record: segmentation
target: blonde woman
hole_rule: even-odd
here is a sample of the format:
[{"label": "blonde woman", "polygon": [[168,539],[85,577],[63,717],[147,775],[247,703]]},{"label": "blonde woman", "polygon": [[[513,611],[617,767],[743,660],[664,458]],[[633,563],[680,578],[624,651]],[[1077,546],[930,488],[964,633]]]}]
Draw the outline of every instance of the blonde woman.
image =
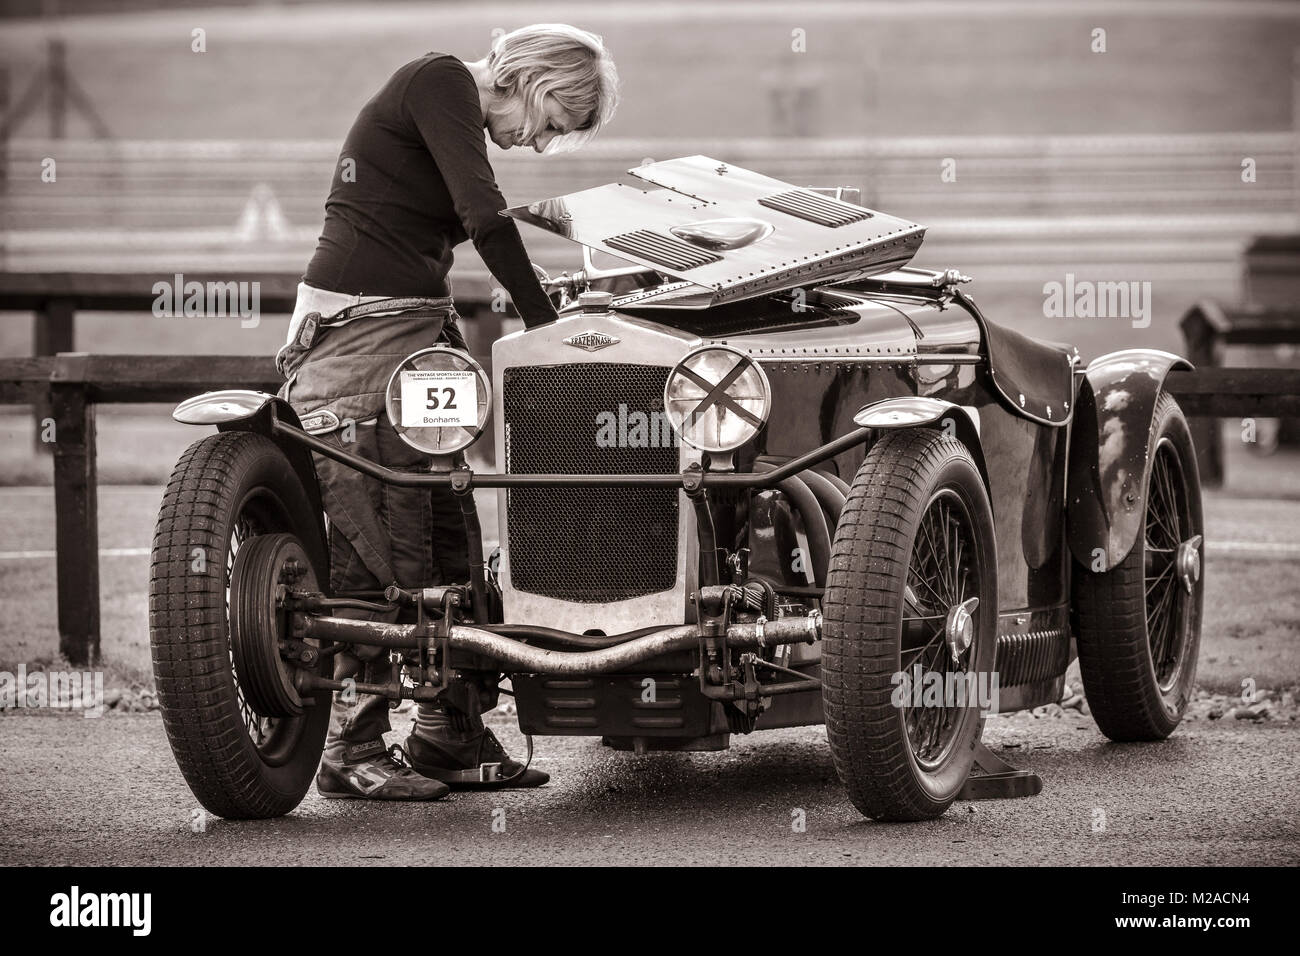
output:
[{"label": "blonde woman", "polygon": [[[617,106],[617,70],[599,37],[566,24],[538,24],[504,34],[483,59],[466,62],[446,53],[430,53],[402,66],[360,112],[344,143],[326,205],[326,217],[319,243],[303,277],[286,344],[276,358],[287,381],[282,391],[312,433],[393,469],[426,471],[431,461],[400,442],[385,415],[386,381],[400,358],[442,340],[463,348],[448,279],[453,247],[470,239],[529,327],[555,320],[556,312],[538,283],[513,220],[497,214],[507,205],[496,184],[485,139],[504,149],[525,146],[547,154],[578,148],[608,122]],[[371,695],[336,696],[317,788],[324,796],[406,800],[433,800],[460,786],[537,786],[548,777],[509,758],[479,715],[495,696],[495,687],[463,681],[453,685],[443,705],[422,704],[405,748],[386,748],[382,736],[389,730],[387,700]],[[376,590],[395,583],[408,589],[466,582],[470,576],[460,511],[448,492],[388,487],[321,456],[315,456],[324,506],[330,521],[331,584],[334,590]],[[384,682],[389,668],[347,653],[338,653],[334,678]]]}]

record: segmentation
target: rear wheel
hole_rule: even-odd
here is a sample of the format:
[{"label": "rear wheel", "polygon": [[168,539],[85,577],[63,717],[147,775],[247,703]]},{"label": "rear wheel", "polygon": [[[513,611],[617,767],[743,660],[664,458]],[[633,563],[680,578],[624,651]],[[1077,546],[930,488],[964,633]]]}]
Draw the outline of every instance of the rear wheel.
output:
[{"label": "rear wheel", "polygon": [[941,815],[957,796],[971,769],[984,718],[981,708],[991,704],[997,618],[996,554],[992,514],[984,484],[972,456],[959,440],[926,430],[889,432],[873,445],[856,476],[836,530],[824,601],[825,629],[821,669],[827,734],[837,772],[855,805],[867,816],[884,820],[921,820]]},{"label": "rear wheel", "polygon": [[1148,472],[1146,478],[1143,533],[1123,561],[1110,571],[1095,573],[1077,565],[1074,569],[1074,598],[1080,669],[1090,710],[1103,734],[1115,741],[1164,740],[1179,724],[1191,697],[1197,664],[1203,596],[1201,553],[1204,529],[1196,455],[1185,417],[1172,397],[1162,392],[1153,414]]},{"label": "rear wheel", "polygon": [[[292,691],[292,667],[280,658],[287,617],[275,611],[275,586],[281,582],[311,588],[328,573],[327,561],[306,492],[288,460],[272,441],[252,432],[228,432],[200,439],[182,455],[167,486],[154,536],[150,588],[150,631],[155,678],[164,722],[175,757],[193,793],[207,810],[227,818],[273,817],[292,811],[306,793],[320,759],[329,716],[330,693],[322,691],[303,699]],[[323,668],[329,656],[316,654],[313,669]],[[244,627],[232,636],[231,613]]]}]

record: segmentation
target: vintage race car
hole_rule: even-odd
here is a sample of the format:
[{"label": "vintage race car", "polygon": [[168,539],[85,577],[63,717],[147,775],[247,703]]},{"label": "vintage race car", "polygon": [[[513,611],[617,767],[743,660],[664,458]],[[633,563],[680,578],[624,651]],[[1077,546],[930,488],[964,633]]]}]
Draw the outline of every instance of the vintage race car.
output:
[{"label": "vintage race car", "polygon": [[[825,723],[834,766],[855,807],[877,820],[934,818],[993,766],[980,742],[986,717],[1058,701],[1076,647],[1092,715],[1112,740],[1160,740],[1180,723],[1193,684],[1201,624],[1203,507],[1188,423],[1162,383],[1182,358],[1146,348],[1114,352],[1083,366],[1073,348],[1039,342],[988,321],[959,286],[965,276],[909,268],[924,227],[699,155],[641,166],[623,181],[505,211],[583,245],[586,268],[546,282],[563,304],[560,321],[506,336],[493,345],[490,377],[470,355],[439,345],[411,354],[392,371],[386,411],[401,439],[434,457],[429,473],[392,472],[311,435],[284,400],[247,390],[204,393],[179,405],[176,419],[219,429],[188,448],[168,485],[155,538],[149,607],[160,706],[177,760],[199,801],[223,817],[260,817],[288,813],[304,796],[323,751],[337,648],[368,644],[388,651],[391,679],[350,689],[399,699],[436,700],[454,676],[476,682],[490,700],[507,679],[526,735],[591,735],[624,750],[718,750],[753,730]],[[395,581],[383,592],[331,593],[325,523],[311,453],[330,457],[389,484],[450,488],[461,500],[471,554],[471,579],[435,589]],[[486,555],[473,492],[497,491],[500,549]],[[496,473],[468,468],[465,451],[493,422]],[[340,609],[384,612],[395,624],[353,619]]]}]

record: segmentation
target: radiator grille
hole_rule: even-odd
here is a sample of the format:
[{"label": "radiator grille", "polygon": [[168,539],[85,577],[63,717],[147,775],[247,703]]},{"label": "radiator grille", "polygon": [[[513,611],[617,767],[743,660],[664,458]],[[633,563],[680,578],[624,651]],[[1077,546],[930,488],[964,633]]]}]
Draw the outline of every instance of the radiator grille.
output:
[{"label": "radiator grille", "polygon": [[870,211],[836,199],[797,189],[758,199],[760,204],[812,222],[831,227],[838,227],[871,217]]},{"label": "radiator grille", "polygon": [[[599,488],[518,488],[507,491],[507,529],[511,584],[516,590],[579,603],[605,603],[624,600],[672,589],[677,578],[679,505],[677,489]],[[570,365],[508,368],[503,371],[503,421],[506,432],[506,469],[513,473],[592,473],[596,474],[675,473],[679,468],[679,452],[663,414],[663,391],[669,368],[617,363],[586,363]],[[639,412],[649,426],[641,429]]]},{"label": "radiator grille", "polygon": [[682,240],[648,230],[638,230],[608,238],[604,242],[612,248],[638,256],[666,267],[684,271],[721,260],[720,256],[700,249]]}]

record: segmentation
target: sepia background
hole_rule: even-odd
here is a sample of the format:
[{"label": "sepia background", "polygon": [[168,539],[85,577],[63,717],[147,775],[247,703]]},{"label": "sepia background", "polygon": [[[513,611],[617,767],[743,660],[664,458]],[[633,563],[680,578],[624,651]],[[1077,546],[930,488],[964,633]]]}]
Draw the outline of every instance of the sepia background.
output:
[{"label": "sepia background", "polygon": [[[338,147],[357,112],[399,65],[431,49],[479,59],[497,33],[536,21],[567,21],[603,35],[620,68],[624,105],[603,135],[578,154],[549,157],[488,147],[506,198],[512,205],[604,183],[646,160],[701,153],[802,185],[859,187],[864,204],[929,227],[915,264],[974,276],[969,289],[992,320],[1078,347],[1086,358],[1129,345],[1186,350],[1178,322],[1198,300],[1275,305],[1296,302],[1294,252],[1258,240],[1296,233],[1299,206],[1300,4],[1246,0],[1154,0],[1146,3],[992,0],[897,2],[447,2],[207,4],[137,0],[5,0],[0,41],[0,289],[49,273],[136,275],[144,288],[177,272],[299,274],[314,247]],[[1202,684],[1230,691],[1245,673],[1270,674],[1270,687],[1297,684],[1297,515],[1276,502],[1300,498],[1295,449],[1249,447],[1227,422],[1225,501],[1242,502],[1211,533],[1260,546],[1242,552],[1262,559],[1220,563],[1214,589],[1255,598],[1230,608],[1210,597]],[[166,406],[104,406],[99,411],[100,538],[105,650],[114,649],[116,673],[144,687],[150,681],[143,589],[152,516],[171,464],[198,432],[171,423]],[[29,408],[0,408],[0,595],[14,611],[1,626],[0,663],[53,654],[53,515],[46,486],[52,471]],[[93,353],[268,356],[283,340],[287,319],[268,314],[252,329],[231,318],[184,319],[79,308],[71,325],[72,348]],[[1049,318],[1044,313],[1044,285],[1067,277],[1151,284],[1152,322],[1140,329],[1124,318]],[[0,312],[0,356],[26,356],[48,349],[27,306]],[[553,273],[580,265],[577,247],[524,227],[532,257]],[[1286,344],[1225,353],[1225,364],[1296,365],[1294,349]],[[452,281],[471,290],[488,278],[469,244],[459,248]],[[58,176],[41,176],[51,158]]]}]

